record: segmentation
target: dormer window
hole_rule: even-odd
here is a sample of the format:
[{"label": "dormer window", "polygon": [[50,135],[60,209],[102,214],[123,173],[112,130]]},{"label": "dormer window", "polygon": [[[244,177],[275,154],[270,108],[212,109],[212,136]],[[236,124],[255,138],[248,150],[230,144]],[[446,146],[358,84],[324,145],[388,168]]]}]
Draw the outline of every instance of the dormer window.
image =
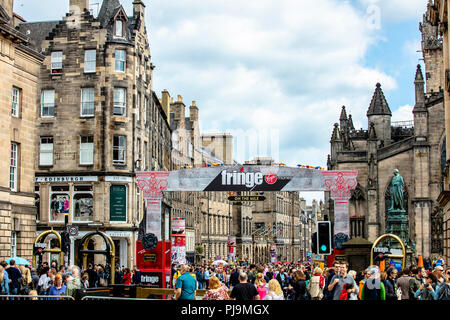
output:
[{"label": "dormer window", "polygon": [[124,35],[123,25],[123,21],[121,20],[116,20],[115,25],[115,33],[114,33],[116,37],[123,37]]}]

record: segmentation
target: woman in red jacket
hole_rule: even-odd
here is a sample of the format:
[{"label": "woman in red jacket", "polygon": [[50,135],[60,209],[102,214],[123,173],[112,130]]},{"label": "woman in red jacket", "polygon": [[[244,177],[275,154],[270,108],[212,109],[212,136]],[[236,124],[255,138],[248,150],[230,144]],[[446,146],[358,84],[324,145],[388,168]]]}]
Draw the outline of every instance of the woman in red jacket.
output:
[{"label": "woman in red jacket", "polygon": [[129,268],[125,268],[124,271],[123,280],[123,284],[128,285],[130,285],[132,281],[132,275]]}]

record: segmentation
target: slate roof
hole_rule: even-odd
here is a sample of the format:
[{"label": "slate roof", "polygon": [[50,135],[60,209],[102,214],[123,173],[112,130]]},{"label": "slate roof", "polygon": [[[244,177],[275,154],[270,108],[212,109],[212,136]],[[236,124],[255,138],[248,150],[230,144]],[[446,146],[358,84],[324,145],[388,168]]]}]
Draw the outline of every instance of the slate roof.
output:
[{"label": "slate roof", "polygon": [[367,112],[367,116],[376,115],[392,115],[391,111],[389,107],[383,92],[381,88],[381,84],[377,83],[375,91],[370,104],[369,108]]},{"label": "slate roof", "polygon": [[59,21],[46,21],[44,22],[40,22],[20,23],[18,27],[20,32],[21,32],[29,38],[30,44],[36,51],[42,53],[42,46],[41,48],[42,43],[48,36],[57,25],[58,25]]}]

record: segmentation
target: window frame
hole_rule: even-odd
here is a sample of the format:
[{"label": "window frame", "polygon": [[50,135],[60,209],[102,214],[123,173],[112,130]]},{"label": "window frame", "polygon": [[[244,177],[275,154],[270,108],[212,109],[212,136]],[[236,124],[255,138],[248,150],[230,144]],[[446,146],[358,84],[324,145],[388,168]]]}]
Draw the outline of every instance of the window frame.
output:
[{"label": "window frame", "polygon": [[[121,87],[114,87],[113,100],[113,115],[118,116],[124,116],[124,118],[127,114],[127,88]],[[116,92],[118,92],[121,91],[123,92],[123,101],[117,101],[116,96]],[[119,115],[119,113],[116,113],[116,108],[118,108],[122,109],[122,111]]]},{"label": "window frame", "polygon": [[[72,212],[72,221],[75,223],[80,224],[85,223],[89,223],[93,222],[95,211],[94,213],[95,208],[94,201],[95,203],[94,196],[94,190],[93,185],[88,184],[84,185],[82,184],[72,185],[72,196],[71,200]],[[91,220],[77,220],[75,216],[76,211],[75,210],[75,204],[76,206],[75,200],[76,202],[75,197],[78,194],[83,194],[92,196],[93,206],[92,205],[93,210]],[[78,187],[91,187],[91,191],[76,191],[75,188]]]},{"label": "window frame", "polygon": [[[124,73],[126,72],[127,64],[127,50],[125,49],[115,49],[115,72],[119,72]],[[122,68],[118,68],[118,66],[122,66],[123,63],[123,71]]]},{"label": "window frame", "polygon": [[[51,54],[51,74],[62,74],[63,72],[63,52],[62,50],[58,50],[56,51],[52,51]],[[56,57],[58,61],[55,61]],[[56,66],[54,65],[59,64]],[[55,55],[58,54],[58,56]],[[59,56],[60,53],[60,58]]]},{"label": "window frame", "polygon": [[[114,25],[114,37],[124,38],[124,21],[120,19],[116,19]],[[120,28],[118,28],[118,24],[120,23]],[[120,35],[118,32],[120,29]]]},{"label": "window frame", "polygon": [[[93,165],[94,163],[94,155],[95,151],[94,138],[93,136],[80,136],[80,149],[79,164],[82,165]],[[86,152],[90,152],[91,157],[91,161],[89,162],[82,162],[83,156],[82,157],[83,151]],[[86,139],[92,138],[92,142],[83,142],[83,138],[88,138]],[[83,147],[84,145],[84,149]]]},{"label": "window frame", "polygon": [[[40,137],[40,141],[39,162],[39,166],[53,166],[54,164],[54,138],[50,136],[42,136]],[[42,155],[43,151],[42,148],[43,144],[43,139],[50,139],[52,140],[51,145],[51,164],[49,163],[42,163]],[[44,152],[50,154],[50,149],[48,150],[47,150]],[[46,145],[50,145],[50,143],[44,143]]]},{"label": "window frame", "polygon": [[[84,73],[96,73],[96,65],[97,67],[96,60],[97,50],[95,49],[85,49],[85,53],[84,68]],[[92,57],[88,57],[88,53],[91,53],[89,52],[94,52],[93,60],[89,60],[87,59],[90,58],[92,59]],[[89,65],[91,67],[90,69],[86,69]],[[92,70],[92,63],[94,63],[93,69]]]},{"label": "window frame", "polygon": [[[127,164],[127,136],[125,135],[114,135],[113,138],[113,156],[112,154],[113,165],[117,165],[124,166]],[[118,151],[120,156],[120,152],[123,152],[123,160],[116,159],[114,158],[114,154],[117,150]],[[119,145],[117,147],[115,144],[115,139],[118,138]],[[122,137],[124,144],[125,145],[120,145],[121,139]]]},{"label": "window frame", "polygon": [[[80,116],[83,117],[94,117],[95,115],[95,88],[93,87],[88,87],[84,88],[81,88],[81,93],[80,112]],[[93,113],[89,114],[82,112],[86,110],[86,109],[90,110],[88,109],[83,106],[87,104],[92,104],[92,112]],[[92,94],[92,101],[84,101],[83,98],[85,97],[85,93],[89,93],[87,92],[91,92]],[[88,95],[89,98],[91,95]]]},{"label": "window frame", "polygon": [[[13,86],[12,89],[12,95],[11,112],[12,116],[18,118],[20,115],[20,111],[21,93],[21,89],[15,86]],[[15,92],[17,93],[15,96]],[[16,96],[16,100],[15,98]]]},{"label": "window frame", "polygon": [[11,191],[13,192],[17,192],[18,190],[18,172],[19,148],[19,144],[15,142],[11,142],[10,157],[10,169],[9,186]]},{"label": "window frame", "polygon": [[[55,95],[56,93],[54,89],[43,89],[41,92],[41,118],[54,118],[55,116]],[[50,92],[52,92],[53,96],[53,102],[50,107],[50,103],[46,103],[44,98],[45,94]],[[44,115],[44,108],[46,108],[49,110],[47,115]],[[53,110],[52,115],[48,115],[50,114],[50,109],[52,109]]]}]

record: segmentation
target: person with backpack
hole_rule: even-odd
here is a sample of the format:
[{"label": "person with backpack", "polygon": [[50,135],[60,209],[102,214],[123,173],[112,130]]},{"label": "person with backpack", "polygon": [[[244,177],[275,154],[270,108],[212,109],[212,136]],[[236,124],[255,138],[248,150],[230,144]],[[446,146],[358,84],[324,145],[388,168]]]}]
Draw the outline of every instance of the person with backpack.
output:
[{"label": "person with backpack", "polygon": [[11,259],[10,261],[10,265],[7,269],[6,267],[6,272],[8,272],[9,279],[11,280],[10,285],[10,294],[13,295],[18,295],[19,293],[20,285],[19,281],[22,277],[22,274],[18,268],[15,264],[15,260]]},{"label": "person with backpack", "polygon": [[373,301],[386,300],[385,289],[384,284],[380,280],[380,272],[378,266],[369,266],[369,272],[370,276],[366,280],[361,293],[361,300],[368,300]]},{"label": "person with backpack", "polygon": [[438,285],[437,289],[436,287],[437,295],[437,300],[443,300],[447,301],[450,300],[450,268],[447,268],[445,272],[445,283],[439,284]]},{"label": "person with backpack", "polygon": [[323,272],[321,268],[317,267],[314,269],[314,273],[310,280],[308,284],[308,290],[311,296],[312,301],[313,300],[321,300],[323,297],[323,292],[325,285],[325,279],[322,274],[323,274]]}]

